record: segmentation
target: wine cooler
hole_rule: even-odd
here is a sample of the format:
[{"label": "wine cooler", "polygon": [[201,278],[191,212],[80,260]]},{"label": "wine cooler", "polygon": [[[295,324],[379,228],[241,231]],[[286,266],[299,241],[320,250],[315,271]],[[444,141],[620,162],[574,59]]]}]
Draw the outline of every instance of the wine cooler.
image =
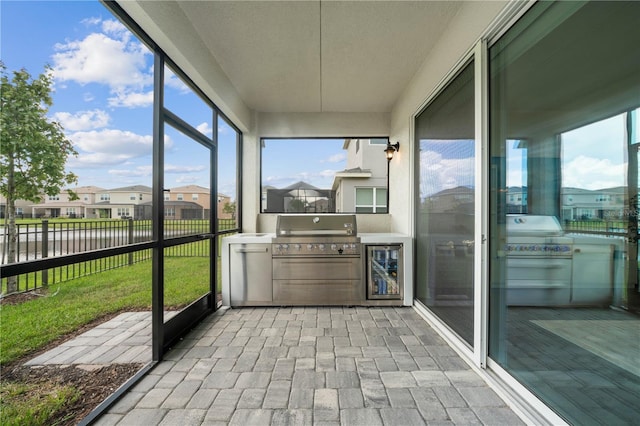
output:
[{"label": "wine cooler", "polygon": [[402,255],[402,245],[366,245],[366,260],[367,300],[370,302],[380,301],[381,302],[387,301],[390,303],[379,303],[382,304],[400,304],[403,298]]}]

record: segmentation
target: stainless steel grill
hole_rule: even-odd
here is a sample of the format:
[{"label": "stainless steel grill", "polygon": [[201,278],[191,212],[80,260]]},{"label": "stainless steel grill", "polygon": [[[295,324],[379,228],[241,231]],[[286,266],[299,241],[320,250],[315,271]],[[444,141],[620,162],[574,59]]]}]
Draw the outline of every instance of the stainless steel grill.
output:
[{"label": "stainless steel grill", "polygon": [[507,301],[509,305],[517,305],[536,306],[543,305],[559,306],[569,304],[571,293],[573,239],[564,235],[562,228],[556,217],[552,216],[530,215],[507,215],[507,243],[504,248],[507,259]]},{"label": "stainless steel grill", "polygon": [[281,215],[277,217],[276,236],[272,241],[273,290],[274,302],[290,305],[353,305],[362,303],[364,294],[362,279],[361,245],[357,232],[356,215],[330,214],[332,215]]}]

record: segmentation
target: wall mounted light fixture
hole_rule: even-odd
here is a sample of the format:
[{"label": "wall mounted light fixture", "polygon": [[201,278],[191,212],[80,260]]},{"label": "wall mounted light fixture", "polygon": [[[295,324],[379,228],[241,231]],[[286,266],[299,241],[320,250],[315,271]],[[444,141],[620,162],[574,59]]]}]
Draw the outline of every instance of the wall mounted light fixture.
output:
[{"label": "wall mounted light fixture", "polygon": [[394,144],[392,144],[388,141],[386,149],[384,150],[387,160],[390,161],[393,157],[395,152],[399,151],[400,145],[399,141]]},{"label": "wall mounted light fixture", "polygon": [[387,159],[387,180],[386,203],[386,213],[390,212],[389,211],[389,204],[390,182],[389,178],[390,176],[389,170],[390,168],[390,162],[393,157],[395,152],[399,151],[400,145],[399,141],[393,144],[387,141],[387,146],[384,151]]}]

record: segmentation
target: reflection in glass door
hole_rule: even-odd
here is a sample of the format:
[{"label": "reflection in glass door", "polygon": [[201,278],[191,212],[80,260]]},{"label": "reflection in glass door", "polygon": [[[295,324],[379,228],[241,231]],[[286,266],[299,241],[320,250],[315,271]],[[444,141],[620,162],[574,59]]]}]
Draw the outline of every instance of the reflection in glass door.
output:
[{"label": "reflection in glass door", "polygon": [[474,272],[475,246],[474,235],[475,213],[475,150],[473,106],[474,102],[474,63],[470,61],[447,88],[425,108],[416,119],[416,144],[419,150],[417,161],[418,197],[416,232],[417,237],[416,262],[417,274],[416,297],[472,348],[474,341]]},{"label": "reflection in glass door", "polygon": [[[638,141],[635,119],[640,101],[635,95],[640,84],[638,63],[626,59],[639,56],[638,38],[629,38],[626,28],[632,27],[640,10],[639,2],[538,2],[490,48],[489,105],[490,128],[489,231],[489,358],[569,424],[635,424],[640,415],[637,402],[640,398],[640,318],[637,314],[638,242]],[[606,15],[611,32],[595,34],[589,29],[598,26]],[[594,96],[593,81],[600,81],[598,95]]]},{"label": "reflection in glass door", "polygon": [[627,177],[629,184],[629,193],[627,211],[629,217],[628,238],[630,242],[630,252],[629,256],[631,260],[629,264],[628,273],[629,278],[627,286],[627,295],[626,300],[629,311],[640,312],[640,250],[638,250],[639,238],[639,222],[640,218],[639,211],[639,191],[640,143],[640,133],[638,130],[638,115],[640,112],[640,108],[625,113],[625,127],[628,144],[628,156],[629,160],[628,164]]},{"label": "reflection in glass door", "polygon": [[169,126],[165,126],[164,199],[164,225],[163,229],[164,243],[164,317],[165,323],[194,303],[201,303],[204,309],[209,308],[212,298],[212,265],[213,217],[211,209],[211,181],[212,147],[205,142],[191,138]]}]

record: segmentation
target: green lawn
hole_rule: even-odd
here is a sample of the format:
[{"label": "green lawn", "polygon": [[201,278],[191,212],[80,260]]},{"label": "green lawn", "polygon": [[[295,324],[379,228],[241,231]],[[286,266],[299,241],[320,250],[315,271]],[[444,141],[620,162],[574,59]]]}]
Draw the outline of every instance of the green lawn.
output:
[{"label": "green lawn", "polygon": [[[151,310],[151,261],[140,263],[79,278],[51,286],[47,295],[16,305],[4,304],[0,309],[0,327],[2,338],[0,344],[0,364],[5,364],[27,354],[35,351],[52,341],[73,331],[83,325],[112,313],[125,310]],[[174,309],[184,306],[207,292],[208,258],[177,258],[167,257],[165,261],[165,309]]]},{"label": "green lawn", "polygon": [[[152,264],[150,260],[75,279],[51,286],[42,296],[16,305],[0,305],[0,368],[4,368],[7,364],[44,347],[49,343],[95,320],[120,311],[129,310],[151,310]],[[65,384],[49,383],[48,387],[18,382],[1,381],[0,386],[0,425],[48,425],[55,416],[81,396],[79,390]],[[209,257],[165,257],[165,309],[170,310],[182,308],[208,291]]]}]

